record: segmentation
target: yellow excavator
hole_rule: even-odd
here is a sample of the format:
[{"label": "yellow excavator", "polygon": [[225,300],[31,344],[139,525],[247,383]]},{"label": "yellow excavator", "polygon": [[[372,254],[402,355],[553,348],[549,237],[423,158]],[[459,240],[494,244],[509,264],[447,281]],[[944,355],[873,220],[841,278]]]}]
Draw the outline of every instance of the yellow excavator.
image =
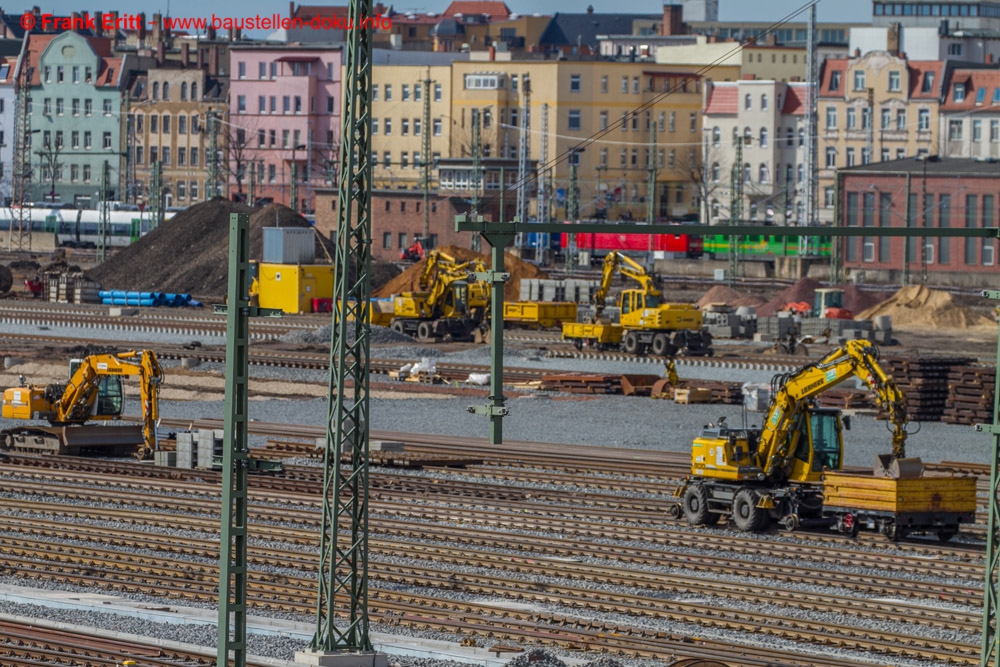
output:
[{"label": "yellow excavator", "polygon": [[[604,349],[619,345],[626,353],[643,356],[649,353],[659,356],[671,357],[677,354],[693,356],[712,355],[711,336],[703,326],[701,311],[689,304],[664,303],[662,292],[656,288],[654,278],[639,264],[623,253],[611,252],[605,257],[600,286],[593,296],[596,307],[595,321],[591,323],[567,323],[563,325],[563,339],[571,341],[580,348],[584,343]],[[602,322],[605,300],[615,277],[618,273],[637,282],[640,288],[624,289],[618,297],[619,324]]]},{"label": "yellow excavator", "polygon": [[[79,454],[91,451],[135,453],[139,459],[148,459],[157,448],[156,423],[158,416],[158,392],[163,380],[163,372],[153,351],[143,350],[114,353],[93,354],[70,362],[70,376],[67,384],[52,384],[37,387],[22,380],[22,386],[6,389],[3,395],[2,415],[4,419],[49,421],[50,427],[29,425],[3,430],[0,434],[0,444],[6,449],[20,449],[62,454]],[[122,380],[124,376],[139,376],[142,420],[141,426],[98,426],[89,422],[118,420],[122,412],[124,400]]]},{"label": "yellow excavator", "polygon": [[[679,503],[670,507],[670,513],[695,525],[715,524],[723,517],[730,516],[738,529],[751,532],[762,531],[774,520],[790,531],[805,523],[833,526],[842,532],[855,532],[862,524],[890,536],[913,531],[936,532],[943,541],[956,533],[959,524],[971,521],[975,510],[975,486],[960,478],[921,477],[923,466],[919,458],[906,458],[907,417],[903,395],[893,379],[880,366],[877,346],[865,340],[851,340],[819,361],[790,374],[776,376],[772,382],[772,398],[761,428],[734,428],[724,421],[706,427],[693,442],[691,474],[674,494]],[[816,407],[812,399],[850,378],[859,378],[873,393],[891,428],[891,455],[881,455],[873,472],[866,475],[837,474],[843,467],[843,430],[850,425],[838,409]],[[830,480],[836,479],[837,504],[832,506]]]},{"label": "yellow excavator", "polygon": [[428,254],[424,270],[419,278],[420,292],[405,292],[394,297],[393,304],[393,317],[389,326],[395,331],[409,335],[423,342],[443,340],[465,341],[479,339],[488,321],[489,288],[483,284],[475,281],[470,282],[467,277],[471,273],[484,268],[480,260],[461,262],[441,251],[432,251]]}]

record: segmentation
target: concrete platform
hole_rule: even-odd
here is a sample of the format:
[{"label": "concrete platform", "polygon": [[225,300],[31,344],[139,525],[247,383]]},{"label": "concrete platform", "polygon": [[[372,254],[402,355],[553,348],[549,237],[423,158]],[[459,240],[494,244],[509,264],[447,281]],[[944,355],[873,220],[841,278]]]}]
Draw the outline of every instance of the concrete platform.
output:
[{"label": "concrete platform", "polygon": [[[247,633],[301,639],[303,651],[295,655],[296,662],[254,657],[254,661],[272,667],[385,667],[388,655],[453,661],[485,667],[501,667],[519,653],[505,651],[500,653],[477,647],[466,647],[449,642],[379,633],[370,634],[375,653],[322,655],[306,650],[315,630],[314,622],[295,622],[282,619],[250,616],[247,622]],[[46,590],[10,585],[0,585],[0,601],[93,613],[116,614],[158,623],[217,625],[218,613],[214,608],[184,607],[176,604],[137,601],[104,594]],[[0,618],[32,623],[38,626],[70,630],[79,628],[92,629],[84,624],[70,624],[40,619],[0,614]],[[153,644],[201,653],[212,658],[217,654],[215,648],[194,647],[167,640],[151,640]],[[101,628],[101,635],[129,641],[137,641],[145,638]],[[569,664],[583,664],[586,660],[563,660]]]}]

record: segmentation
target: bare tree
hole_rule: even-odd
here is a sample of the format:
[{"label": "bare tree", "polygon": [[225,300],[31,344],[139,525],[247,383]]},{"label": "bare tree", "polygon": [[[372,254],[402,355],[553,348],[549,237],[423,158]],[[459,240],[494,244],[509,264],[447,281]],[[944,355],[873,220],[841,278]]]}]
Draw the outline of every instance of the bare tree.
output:
[{"label": "bare tree", "polygon": [[237,193],[242,200],[244,193],[244,182],[249,178],[247,170],[252,164],[256,155],[256,149],[251,147],[253,141],[251,129],[230,126],[230,131],[225,139],[227,139],[224,153],[226,157],[219,166],[220,172],[226,175],[225,182],[236,181]]},{"label": "bare tree", "polygon": [[[706,224],[710,223],[713,200],[719,200],[724,190],[727,194],[730,182],[729,166],[720,147],[709,144],[699,149],[678,152],[677,167],[698,193],[701,209],[702,222]],[[728,211],[728,196],[724,202],[720,201],[720,207]]]},{"label": "bare tree", "polygon": [[61,180],[63,165],[60,156],[63,146],[62,142],[57,139],[56,141],[51,141],[44,144],[42,148],[35,151],[39,161],[41,180],[48,183],[50,187],[47,195],[54,204],[56,183]]}]

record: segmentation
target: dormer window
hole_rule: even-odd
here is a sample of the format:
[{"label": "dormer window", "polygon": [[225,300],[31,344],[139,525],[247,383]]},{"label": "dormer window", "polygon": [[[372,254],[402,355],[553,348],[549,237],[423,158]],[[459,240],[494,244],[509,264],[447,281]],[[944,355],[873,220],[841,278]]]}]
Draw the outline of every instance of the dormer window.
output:
[{"label": "dormer window", "polygon": [[830,87],[830,92],[835,92],[839,91],[841,84],[841,77],[842,73],[838,71],[831,72]]},{"label": "dormer window", "polygon": [[964,83],[955,83],[953,87],[953,98],[955,102],[963,102],[965,98],[966,90]]}]

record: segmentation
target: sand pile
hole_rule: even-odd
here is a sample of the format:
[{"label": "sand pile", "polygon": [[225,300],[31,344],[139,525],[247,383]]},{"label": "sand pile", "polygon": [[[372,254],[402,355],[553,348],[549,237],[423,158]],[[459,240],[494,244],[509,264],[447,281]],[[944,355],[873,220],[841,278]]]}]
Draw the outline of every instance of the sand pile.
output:
[{"label": "sand pile", "polygon": [[930,289],[925,286],[905,286],[887,300],[876,306],[860,313],[859,317],[870,318],[881,315],[888,315],[892,317],[893,326],[926,327],[963,329],[981,326],[996,326],[989,318],[978,314],[970,309],[955,304],[950,293]]},{"label": "sand pile", "polygon": [[[504,259],[504,270],[510,273],[510,277],[505,286],[504,294],[506,301],[517,301],[520,297],[520,279],[546,278],[546,274],[534,265],[523,261],[512,254],[507,252]],[[403,292],[419,290],[419,278],[426,265],[426,260],[421,260],[408,268],[400,274],[378,289],[374,290],[373,295],[380,298],[386,298]],[[482,260],[489,269],[490,263],[489,257],[458,246],[447,246],[437,249],[461,262],[478,258]]]},{"label": "sand pile", "polygon": [[760,296],[749,295],[723,285],[717,285],[708,290],[695,304],[698,309],[704,308],[713,303],[722,303],[729,306],[735,307],[746,306],[759,307],[765,304],[766,300]]},{"label": "sand pile", "polygon": [[[107,262],[87,272],[91,278],[101,283],[104,289],[190,293],[203,296],[220,296],[226,293],[228,276],[229,219],[230,213],[250,213],[250,259],[261,259],[264,227],[310,227],[308,221],[285,206],[273,204],[256,211],[246,206],[221,199],[215,199],[188,208],[164,224],[114,255]],[[334,252],[333,244],[317,235],[316,263],[327,263]]]}]

